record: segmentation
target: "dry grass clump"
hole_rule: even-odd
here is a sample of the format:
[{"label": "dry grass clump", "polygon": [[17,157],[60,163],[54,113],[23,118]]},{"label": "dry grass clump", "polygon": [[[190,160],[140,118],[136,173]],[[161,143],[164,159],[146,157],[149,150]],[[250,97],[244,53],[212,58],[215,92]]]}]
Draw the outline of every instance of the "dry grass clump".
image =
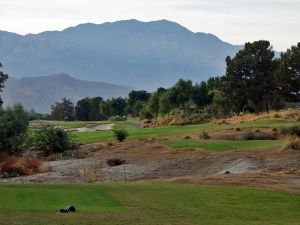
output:
[{"label": "dry grass clump", "polygon": [[1,174],[5,177],[9,177],[25,175],[30,175],[36,173],[38,173],[48,168],[42,168],[42,163],[40,160],[32,159],[25,157],[10,156],[5,159],[1,165],[0,170]]},{"label": "dry grass clump", "polygon": [[229,118],[225,119],[216,120],[215,123],[220,125],[225,124],[239,124],[247,122],[250,122],[262,119],[268,119],[273,118],[286,119],[298,121],[300,121],[300,111],[296,109],[286,109],[288,110],[276,111],[271,111],[268,113],[254,114],[250,114],[236,115]]},{"label": "dry grass clump", "polygon": [[284,119],[288,119],[293,120],[300,121],[300,111],[296,109],[289,109],[285,111],[280,112],[282,113],[278,115],[280,115],[280,118]]},{"label": "dry grass clump", "polygon": [[197,124],[210,121],[203,115],[199,114],[195,114],[190,116],[178,115],[171,115],[160,118],[156,120],[150,121],[145,122],[143,126],[142,125],[143,128],[152,127],[166,126],[173,125],[178,125],[180,126],[192,124]]},{"label": "dry grass clump", "polygon": [[88,168],[84,168],[83,170],[80,174],[85,183],[95,183],[97,181],[97,177],[96,175],[97,169],[98,169],[96,165],[91,164]]},{"label": "dry grass clump", "polygon": [[206,139],[204,140],[210,139],[210,137],[208,133],[204,131],[201,131],[203,132],[199,134],[199,139]]},{"label": "dry grass clump", "polygon": [[287,144],[286,144],[284,149],[286,150],[299,151],[300,151],[300,138],[296,137],[290,137],[287,142]]}]

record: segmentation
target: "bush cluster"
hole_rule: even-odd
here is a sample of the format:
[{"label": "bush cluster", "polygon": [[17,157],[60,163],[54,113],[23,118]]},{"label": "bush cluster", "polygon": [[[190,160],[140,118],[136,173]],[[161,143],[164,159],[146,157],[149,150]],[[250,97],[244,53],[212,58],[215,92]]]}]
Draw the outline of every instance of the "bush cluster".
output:
[{"label": "bush cluster", "polygon": [[300,126],[298,125],[293,125],[295,126],[286,127],[282,128],[281,131],[282,134],[285,135],[297,136],[300,137]]},{"label": "bush cluster", "polygon": [[110,117],[109,120],[112,122],[125,121],[126,121],[126,118],[125,118],[121,116],[112,116],[114,117]]},{"label": "bush cluster", "polygon": [[43,152],[44,155],[49,155],[53,153],[62,153],[75,147],[69,132],[63,129],[48,125],[45,125],[39,130],[32,131],[29,136],[27,145],[28,144],[31,148],[32,147],[36,150]]},{"label": "bush cluster", "polygon": [[119,142],[123,142],[128,136],[128,132],[125,130],[114,130],[113,133],[114,131],[114,135]]},{"label": "bush cluster", "polygon": [[272,139],[271,136],[265,133],[261,132],[257,130],[255,132],[251,131],[246,131],[243,135],[243,140],[268,140]]}]

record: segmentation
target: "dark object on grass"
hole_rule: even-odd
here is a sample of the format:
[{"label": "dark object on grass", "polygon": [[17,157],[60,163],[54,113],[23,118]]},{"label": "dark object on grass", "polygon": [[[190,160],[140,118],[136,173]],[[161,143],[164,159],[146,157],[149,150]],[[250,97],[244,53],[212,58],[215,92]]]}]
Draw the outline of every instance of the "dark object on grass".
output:
[{"label": "dark object on grass", "polygon": [[62,213],[66,213],[75,212],[76,210],[77,209],[73,206],[71,205],[65,208],[66,209],[61,209],[60,212]]},{"label": "dark object on grass", "polygon": [[125,160],[117,159],[118,158],[114,159],[107,159],[106,161],[108,165],[112,167],[115,166],[123,165],[125,162]]},{"label": "dark object on grass", "polygon": [[231,172],[229,171],[227,171],[223,174],[231,174]]}]

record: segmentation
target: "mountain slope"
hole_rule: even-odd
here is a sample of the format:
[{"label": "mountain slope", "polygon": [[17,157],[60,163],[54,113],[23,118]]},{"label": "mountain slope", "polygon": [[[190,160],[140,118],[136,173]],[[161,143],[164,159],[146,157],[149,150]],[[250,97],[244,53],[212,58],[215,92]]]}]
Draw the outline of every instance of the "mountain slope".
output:
[{"label": "mountain slope", "polygon": [[149,22],[142,22],[135,20],[129,20],[111,23],[98,24],[83,24],[60,31],[49,31],[38,34],[30,34],[23,36],[6,32],[0,32],[0,52],[1,60],[7,73],[14,77],[40,76],[42,74],[66,73],[80,79],[100,81],[125,85],[130,85],[141,88],[152,89],[162,86],[167,86],[172,84],[179,78],[191,79],[195,81],[201,81],[209,76],[225,74],[225,59],[227,55],[233,55],[242,47],[232,45],[222,41],[212,34],[194,33],[176,23],[164,20]]},{"label": "mountain slope", "polygon": [[55,101],[59,101],[62,97],[70,98],[75,104],[77,100],[90,96],[91,97],[100,96],[104,98],[118,97],[120,96],[124,97],[128,95],[130,89],[122,86],[114,85],[102,82],[92,82],[75,79],[68,75],[64,74],[56,74],[42,77],[22,78],[20,79],[10,78],[6,84],[3,94],[2,94],[5,106],[14,104],[18,102],[22,103],[28,110],[32,109],[42,113],[47,113],[50,111],[50,107]]}]

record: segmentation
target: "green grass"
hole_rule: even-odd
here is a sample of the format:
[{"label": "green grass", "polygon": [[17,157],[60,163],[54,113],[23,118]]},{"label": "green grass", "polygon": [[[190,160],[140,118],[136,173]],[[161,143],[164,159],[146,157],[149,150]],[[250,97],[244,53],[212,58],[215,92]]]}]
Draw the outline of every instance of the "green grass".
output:
[{"label": "green grass", "polygon": [[[278,127],[289,126],[299,124],[300,126],[300,122],[278,119],[268,119],[264,120],[260,120],[236,125],[219,125],[211,123],[201,124],[196,125],[176,126],[168,126],[152,128],[148,128],[134,129],[132,124],[129,123],[131,121],[125,122],[125,126],[121,127],[121,123],[119,128],[127,128],[129,135],[129,139],[144,138],[151,138],[153,137],[158,138],[167,137],[171,135],[188,135],[205,131],[219,130],[226,129],[232,129],[236,127],[245,128],[254,128],[273,127],[280,128]],[[89,143],[94,143],[107,141],[114,140],[113,131],[99,131],[97,132],[88,132],[74,133],[75,140],[80,143],[86,144]],[[118,124],[115,125],[118,127]]]},{"label": "green grass", "polygon": [[[193,225],[219,225],[223,224],[238,225],[277,225],[282,224],[295,225],[300,223],[300,196],[281,192],[261,190],[252,188],[228,187],[195,185],[175,184],[106,184],[104,185],[11,185],[0,186],[1,207],[0,212],[0,224],[11,225],[55,225],[60,224],[69,225],[75,225],[79,224],[90,225],[98,224],[105,225],[141,224],[152,225],[162,224],[167,225],[174,224]],[[76,206],[78,211],[73,214],[61,214],[57,212],[61,207],[71,203]]]},{"label": "green grass", "polygon": [[123,208],[116,202],[112,200],[102,188],[94,186],[72,186],[68,185],[62,186],[63,185],[51,186],[35,186],[31,185],[25,186],[18,186],[2,186],[0,189],[0,196],[1,202],[0,207],[0,211],[57,211],[57,209],[62,208],[68,204],[73,204],[80,208],[81,211],[110,211],[119,210]]},{"label": "green grass", "polygon": [[186,139],[180,140],[165,140],[161,141],[161,145],[162,144],[175,149],[188,148],[199,148],[214,152],[218,152],[231,150],[262,149],[274,148],[283,146],[284,142],[285,141],[279,140],[247,140],[249,141],[241,140],[198,140],[190,139],[184,140]]},{"label": "green grass", "polygon": [[300,122],[298,121],[289,120],[281,119],[261,119],[255,121],[244,123],[236,125],[234,126],[237,127],[242,127],[240,128],[246,127],[263,128],[275,128],[289,126],[296,125],[300,125]]},{"label": "green grass", "polygon": [[[206,124],[197,125],[177,126],[168,126],[152,128],[147,128],[129,129],[128,131],[129,135],[129,139],[143,138],[158,137],[163,137],[176,134],[193,133],[199,131],[216,129],[221,126],[217,125],[208,123]],[[96,132],[75,132],[74,135],[75,140],[78,142],[86,144],[87,143],[93,143],[107,141],[114,139],[114,136],[112,131],[100,131]]]}]

